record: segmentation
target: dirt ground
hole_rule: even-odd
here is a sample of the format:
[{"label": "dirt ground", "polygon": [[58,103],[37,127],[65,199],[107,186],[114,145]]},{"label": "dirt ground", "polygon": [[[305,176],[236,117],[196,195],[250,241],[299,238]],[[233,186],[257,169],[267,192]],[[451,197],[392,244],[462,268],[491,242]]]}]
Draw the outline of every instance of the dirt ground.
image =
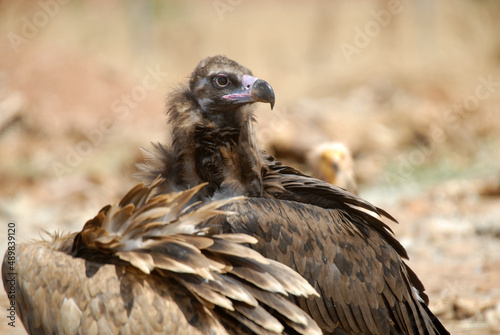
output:
[{"label": "dirt ground", "polygon": [[[300,156],[293,154],[326,140],[342,140],[353,152],[361,196],[395,216],[401,224],[391,226],[411,257],[409,263],[427,287],[431,308],[453,334],[500,334],[500,38],[500,5],[495,1],[456,1],[451,7],[444,1],[277,1],[182,1],[120,2],[116,1],[36,1],[0,1],[0,214],[0,254],[7,248],[7,223],[15,222],[17,243],[39,237],[42,231],[77,231],[106,204],[116,202],[137,180],[132,177],[142,157],[140,147],[150,148],[150,142],[165,141],[168,133],[163,108],[167,93],[185,81],[200,58],[223,53],[252,69],[255,75],[271,83],[278,100],[273,112],[262,106],[257,110],[260,143],[272,152],[284,147],[292,155],[277,157],[308,171]],[[1,316],[0,331],[4,334],[26,334],[20,322],[11,328]],[[7,297],[0,292],[0,315],[6,315]]]}]

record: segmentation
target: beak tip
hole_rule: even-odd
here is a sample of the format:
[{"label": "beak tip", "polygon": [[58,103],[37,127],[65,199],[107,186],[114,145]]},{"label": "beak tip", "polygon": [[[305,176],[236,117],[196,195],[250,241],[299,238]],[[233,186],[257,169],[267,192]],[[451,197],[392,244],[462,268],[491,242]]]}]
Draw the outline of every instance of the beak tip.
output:
[{"label": "beak tip", "polygon": [[274,91],[270,84],[265,81],[261,79],[257,79],[253,85],[252,88],[252,95],[255,99],[257,101],[264,102],[268,102],[271,107],[271,111],[274,107],[275,103],[275,98]]}]

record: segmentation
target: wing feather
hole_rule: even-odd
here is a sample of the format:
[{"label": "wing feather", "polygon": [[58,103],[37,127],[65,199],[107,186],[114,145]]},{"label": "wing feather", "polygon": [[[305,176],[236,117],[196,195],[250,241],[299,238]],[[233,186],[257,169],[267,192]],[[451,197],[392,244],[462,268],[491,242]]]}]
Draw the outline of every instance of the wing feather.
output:
[{"label": "wing feather", "polygon": [[[79,233],[63,236],[56,234],[48,241],[20,244],[17,253],[18,275],[16,302],[21,320],[29,332],[44,334],[78,332],[82,330],[133,333],[205,334],[211,332],[222,334],[252,331],[257,334],[277,334],[293,328],[303,334],[321,334],[320,330],[306,313],[283,296],[308,296],[317,294],[313,287],[295,272],[281,264],[266,258],[247,246],[259,242],[256,238],[244,234],[212,233],[210,219],[217,215],[232,216],[236,214],[218,208],[243,198],[234,198],[200,203],[192,200],[203,185],[182,192],[156,195],[154,189],[158,180],[149,186],[137,185],[116,205],[104,207],[94,219],[88,221]],[[4,284],[8,276],[5,256],[2,273]]]},{"label": "wing feather", "polygon": [[[385,235],[390,234],[381,223],[377,229],[369,229],[380,219],[365,212],[353,215],[350,209],[347,213],[345,208],[325,208],[290,200],[257,198],[247,198],[222,207],[223,209],[238,212],[238,216],[217,217],[214,221],[224,232],[243,233],[256,237],[259,242],[252,247],[265,257],[273,258],[301,273],[310,284],[316,287],[321,296],[304,300],[297,298],[299,305],[306,310],[324,330],[333,331],[337,326],[347,332],[376,333],[398,332],[411,326],[413,330],[431,334],[438,333],[423,308],[414,291],[411,278],[415,274],[407,272],[407,267],[403,260],[405,254]],[[260,224],[256,225],[246,223],[256,220]],[[414,325],[408,324],[408,320],[413,320]],[[365,215],[371,219],[363,219]]]}]

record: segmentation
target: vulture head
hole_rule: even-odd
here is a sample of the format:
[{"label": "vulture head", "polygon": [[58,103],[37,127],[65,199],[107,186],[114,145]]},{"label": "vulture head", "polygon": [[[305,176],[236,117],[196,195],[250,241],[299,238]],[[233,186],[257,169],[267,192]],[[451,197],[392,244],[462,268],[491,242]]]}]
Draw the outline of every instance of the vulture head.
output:
[{"label": "vulture head", "polygon": [[225,112],[233,110],[243,105],[258,102],[266,102],[270,104],[272,109],[275,102],[275,96],[272,87],[265,81],[252,76],[252,71],[234,61],[219,55],[220,56],[209,57],[201,61],[195,69],[190,79],[189,88],[196,100],[202,110],[210,113]]},{"label": "vulture head", "polygon": [[254,119],[252,109],[248,107],[255,102],[268,102],[273,109],[275,101],[274,91],[266,81],[254,77],[249,69],[224,56],[219,55],[203,59],[195,68],[188,83],[168,97],[167,112],[172,133],[172,144],[162,148],[160,154],[161,164],[150,164],[151,168],[144,169],[152,181],[160,174],[165,180],[161,188],[166,192],[183,190],[207,181],[209,186],[201,194],[209,196],[220,190],[227,195],[262,195],[261,167],[253,124]]},{"label": "vulture head", "polygon": [[357,194],[357,187],[355,179],[353,158],[350,151],[343,143],[337,142],[326,142],[314,147],[314,148],[307,153],[307,160],[312,172],[312,176],[343,188],[354,194]]}]

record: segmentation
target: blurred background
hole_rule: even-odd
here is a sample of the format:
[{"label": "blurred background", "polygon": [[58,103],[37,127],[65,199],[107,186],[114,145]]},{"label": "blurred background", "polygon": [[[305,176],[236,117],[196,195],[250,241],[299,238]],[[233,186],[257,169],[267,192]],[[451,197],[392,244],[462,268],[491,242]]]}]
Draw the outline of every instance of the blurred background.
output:
[{"label": "blurred background", "polygon": [[[391,226],[410,254],[410,265],[424,282],[431,300],[430,307],[454,334],[500,334],[500,2],[495,0],[421,1],[255,1],[233,0],[178,1],[118,1],[43,0],[35,1],[0,1],[0,253],[7,248],[7,223],[15,222],[17,242],[39,237],[43,230],[77,231],[105,205],[119,200],[139,180],[132,178],[142,157],[140,147],[151,148],[150,143],[169,140],[163,105],[169,92],[187,81],[192,70],[203,57],[222,53],[244,65],[273,86],[277,99],[275,110],[258,105],[259,137],[262,146],[284,161],[310,173],[305,154],[324,141],[341,141],[351,150],[360,195],[394,215],[401,223]],[[18,318],[13,330],[2,316],[0,330],[14,334],[26,334]],[[0,305],[4,315],[8,302],[2,289]]]}]

